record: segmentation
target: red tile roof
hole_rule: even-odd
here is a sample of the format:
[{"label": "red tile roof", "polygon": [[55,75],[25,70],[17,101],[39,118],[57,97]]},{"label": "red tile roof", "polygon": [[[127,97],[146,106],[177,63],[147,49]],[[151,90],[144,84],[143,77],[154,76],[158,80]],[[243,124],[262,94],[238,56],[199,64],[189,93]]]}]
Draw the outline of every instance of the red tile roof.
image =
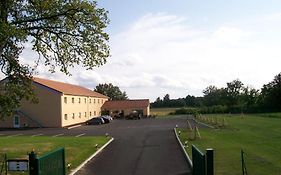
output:
[{"label": "red tile roof", "polygon": [[148,99],[140,99],[138,100],[122,100],[110,101],[106,101],[102,107],[104,109],[120,109],[137,108],[145,108],[149,106],[149,104],[150,104]]},{"label": "red tile roof", "polygon": [[71,95],[88,96],[102,98],[107,98],[108,100],[108,97],[99,93],[93,91],[89,89],[76,85],[66,83],[50,80],[39,78],[37,77],[33,77],[33,80],[34,82],[42,85],[60,92],[67,95]]}]

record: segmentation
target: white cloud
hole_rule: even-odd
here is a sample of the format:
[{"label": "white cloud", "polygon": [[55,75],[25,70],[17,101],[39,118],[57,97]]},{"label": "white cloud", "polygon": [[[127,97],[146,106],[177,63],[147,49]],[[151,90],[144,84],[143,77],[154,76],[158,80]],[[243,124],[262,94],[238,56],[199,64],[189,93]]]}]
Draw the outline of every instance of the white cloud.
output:
[{"label": "white cloud", "polygon": [[[247,25],[237,23],[229,25],[223,24],[216,27],[205,28],[191,27],[187,18],[163,13],[152,14],[152,13],[139,18],[125,30],[111,37],[110,43],[112,56],[108,59],[108,63],[103,66],[88,71],[78,66],[70,71],[73,76],[67,77],[61,73],[49,74],[44,66],[39,66],[38,71],[40,76],[85,86],[92,89],[99,83],[112,83],[120,87],[123,91],[125,90],[131,98],[149,98],[154,101],[158,96],[162,97],[169,92],[171,98],[183,97],[189,94],[194,95],[201,95],[202,90],[211,84],[221,87],[228,82],[238,78],[242,80],[245,84],[250,84],[259,89],[264,84],[272,80],[274,76],[280,72],[281,44],[280,40],[281,36],[280,32],[273,34],[269,32],[265,32],[265,21],[271,21],[272,25],[270,30],[277,31],[281,29],[280,25],[273,25],[276,21],[281,20],[280,15],[270,18],[259,20],[252,20],[247,21]],[[25,62],[30,63],[30,57],[36,57],[28,52],[23,55]]]}]

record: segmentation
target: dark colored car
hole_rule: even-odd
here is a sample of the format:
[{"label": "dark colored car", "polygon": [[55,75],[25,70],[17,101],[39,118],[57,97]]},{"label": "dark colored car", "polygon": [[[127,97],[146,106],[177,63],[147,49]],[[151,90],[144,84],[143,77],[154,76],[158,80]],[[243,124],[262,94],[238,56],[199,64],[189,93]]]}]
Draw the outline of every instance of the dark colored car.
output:
[{"label": "dark colored car", "polygon": [[110,123],[110,119],[104,116],[99,117],[103,119],[105,123]]},{"label": "dark colored car", "polygon": [[124,118],[129,119],[140,119],[141,118],[141,114],[136,111],[132,111],[132,112]]},{"label": "dark colored car", "polygon": [[103,118],[99,117],[95,117],[87,121],[86,122],[87,125],[98,125],[106,123],[105,122]]},{"label": "dark colored car", "polygon": [[101,117],[104,119],[109,120],[109,122],[113,120],[113,118],[109,115],[102,115]]}]

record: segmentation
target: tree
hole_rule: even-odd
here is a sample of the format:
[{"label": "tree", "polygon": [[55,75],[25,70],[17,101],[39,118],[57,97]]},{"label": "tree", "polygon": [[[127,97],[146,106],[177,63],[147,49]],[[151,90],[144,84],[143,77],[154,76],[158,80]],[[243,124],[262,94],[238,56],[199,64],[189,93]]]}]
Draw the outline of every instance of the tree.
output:
[{"label": "tree", "polygon": [[215,86],[211,86],[213,85],[209,86],[204,90],[203,91],[204,96],[203,101],[206,106],[223,105],[225,105],[226,93],[227,93],[225,88],[218,88]]},{"label": "tree", "polygon": [[20,101],[24,98],[28,100],[34,97],[32,89],[31,81],[33,73],[36,69],[24,64],[20,63],[19,56],[24,48],[24,44],[28,42],[32,44],[32,49],[38,53],[38,58],[35,60],[38,65],[41,61],[47,66],[52,73],[57,69],[69,75],[68,68],[77,65],[81,65],[87,69],[92,69],[93,67],[105,64],[106,59],[109,55],[108,36],[104,31],[109,21],[107,17],[107,12],[102,8],[98,8],[96,1],[76,0],[19,0],[15,1],[11,0],[1,0],[0,5],[0,62],[1,72],[7,77],[1,88],[0,105],[0,117],[11,116],[13,109],[19,107]]},{"label": "tree", "polygon": [[257,90],[254,88],[248,87],[248,86],[244,88],[241,97],[242,95],[241,99],[242,98],[241,100],[243,101],[243,104],[247,110],[250,106],[258,105],[257,104],[258,100],[260,93],[259,95],[259,90]]},{"label": "tree", "polygon": [[240,98],[241,93],[243,90],[243,84],[240,80],[236,79],[238,80],[233,80],[232,82],[228,82],[227,85],[226,89],[227,93],[227,105],[230,106],[237,105],[239,101],[239,96]]},{"label": "tree", "polygon": [[120,90],[118,86],[115,86],[110,83],[108,84],[104,83],[106,84],[101,84],[97,85],[95,89],[93,90],[104,95],[108,96],[110,99],[111,100],[124,100],[128,99],[128,97],[125,91],[123,92]]},{"label": "tree", "polygon": [[164,103],[165,101],[169,101],[170,99],[170,98],[169,94],[166,94],[163,98]]},{"label": "tree", "polygon": [[281,109],[281,73],[280,73],[274,77],[274,80],[267,84],[262,87],[261,92],[261,96],[263,105],[270,107],[275,108],[279,110]]}]

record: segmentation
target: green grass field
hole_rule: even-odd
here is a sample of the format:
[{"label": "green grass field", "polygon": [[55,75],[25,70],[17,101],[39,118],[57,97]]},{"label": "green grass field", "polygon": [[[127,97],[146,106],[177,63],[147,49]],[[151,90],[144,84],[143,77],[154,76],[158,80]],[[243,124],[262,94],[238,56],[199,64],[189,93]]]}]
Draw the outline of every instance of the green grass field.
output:
[{"label": "green grass field", "polygon": [[158,115],[156,116],[160,117],[166,116],[173,112],[176,112],[174,111],[180,108],[151,108],[150,111],[151,115]]},{"label": "green grass field", "polygon": [[6,153],[8,158],[28,158],[28,154],[33,150],[37,153],[38,156],[41,156],[53,150],[61,147],[65,148],[66,159],[66,163],[71,163],[71,169],[75,168],[96,151],[95,145],[98,144],[100,147],[106,143],[110,138],[102,137],[56,137],[42,136],[34,137],[26,136],[8,137],[0,136],[0,155]]},{"label": "green grass field", "polygon": [[[281,113],[275,113],[273,114],[241,115],[208,115],[204,117],[215,118],[221,121],[224,117],[226,125],[225,127],[214,129],[199,129],[202,138],[194,141],[190,140],[188,144],[190,146],[186,149],[191,156],[191,145],[193,144],[203,151],[208,148],[213,148],[215,153],[215,175],[237,175],[242,173],[241,166],[241,149],[243,149],[245,153],[245,158],[248,174],[253,175],[281,175]],[[183,142],[193,137],[193,133],[186,129],[180,129],[182,134],[179,136]],[[211,119],[207,120],[211,122]]]}]

